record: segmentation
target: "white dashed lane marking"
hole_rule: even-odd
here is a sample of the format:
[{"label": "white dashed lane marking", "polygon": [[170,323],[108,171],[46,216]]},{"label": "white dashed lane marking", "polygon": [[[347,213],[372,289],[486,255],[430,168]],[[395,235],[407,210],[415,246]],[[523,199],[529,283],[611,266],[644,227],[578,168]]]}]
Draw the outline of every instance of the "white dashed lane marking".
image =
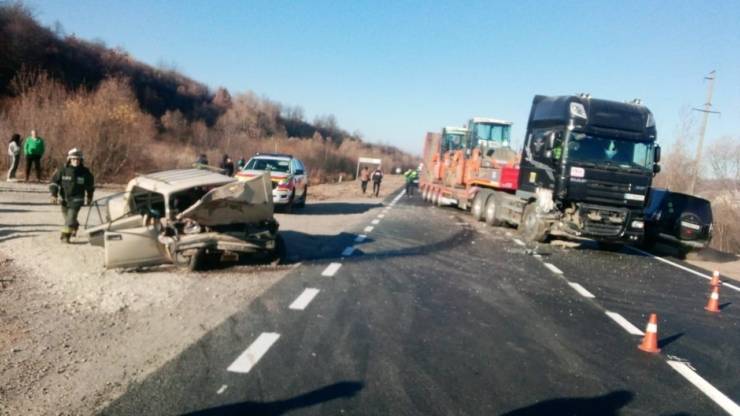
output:
[{"label": "white dashed lane marking", "polygon": [[[642,254],[653,258],[664,263],[671,265],[675,267],[693,274],[706,279],[710,281],[712,277],[679,264],[639,249],[631,246],[626,246],[626,248]],[[724,282],[723,281],[722,285],[730,288],[736,291],[740,292],[740,287]]]},{"label": "white dashed lane marking", "polygon": [[381,219],[385,217],[385,216],[384,214],[380,214],[376,217],[379,219]]},{"label": "white dashed lane marking", "polygon": [[371,221],[371,224],[375,225],[379,224],[380,220],[376,219],[375,219]]},{"label": "white dashed lane marking", "polygon": [[353,246],[349,246],[345,248],[341,254],[344,257],[351,256],[353,253],[355,249],[355,247]]},{"label": "white dashed lane marking", "polygon": [[223,394],[227,389],[229,387],[225,384],[221,386],[216,393],[219,395]]},{"label": "white dashed lane marking", "polygon": [[671,360],[667,360],[668,365],[680,374],[712,400],[729,414],[733,416],[740,416],[740,407],[727,396],[713,386],[694,371],[684,362]]},{"label": "white dashed lane marking", "polygon": [[559,274],[563,274],[563,272],[558,268],[554,265],[550,263],[544,263],[544,264],[548,269],[554,273]]},{"label": "white dashed lane marking", "polygon": [[373,232],[371,231],[375,228],[372,226],[366,226],[363,231],[366,233]]},{"label": "white dashed lane marking", "polygon": [[595,298],[595,296],[581,285],[577,283],[573,282],[568,282],[569,285],[581,295],[587,298]]},{"label": "white dashed lane marking", "polygon": [[275,333],[268,333],[266,332],[261,334],[227,369],[228,372],[242,373],[246,374],[254,367],[269,349],[279,338],[281,334]]},{"label": "white dashed lane marking", "polygon": [[522,241],[518,239],[513,239],[513,240],[517,245],[521,246],[525,246],[526,244]]},{"label": "white dashed lane marking", "polygon": [[342,264],[340,263],[330,263],[321,274],[323,276],[328,276],[330,277],[335,275],[337,271],[341,268]]},{"label": "white dashed lane marking", "polygon": [[294,310],[304,310],[319,292],[319,290],[314,288],[306,288],[293,302],[289,307],[289,309]]},{"label": "white dashed lane marking", "polygon": [[615,312],[605,311],[606,315],[614,321],[629,333],[635,335],[643,336],[644,332],[635,326],[626,319],[619,314]]},{"label": "white dashed lane marking", "polygon": [[361,234],[357,236],[354,241],[357,243],[360,243],[364,241],[367,237],[367,235],[363,234]]}]

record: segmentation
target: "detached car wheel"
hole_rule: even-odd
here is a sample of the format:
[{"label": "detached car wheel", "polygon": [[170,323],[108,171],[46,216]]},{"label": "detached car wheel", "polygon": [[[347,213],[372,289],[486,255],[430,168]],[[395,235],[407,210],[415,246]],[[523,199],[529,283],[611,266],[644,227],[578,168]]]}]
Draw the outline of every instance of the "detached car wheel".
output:
[{"label": "detached car wheel", "polygon": [[275,247],[270,253],[270,262],[272,265],[276,265],[280,264],[284,261],[287,256],[287,248],[284,241],[283,237],[281,235],[277,235],[275,239]]}]

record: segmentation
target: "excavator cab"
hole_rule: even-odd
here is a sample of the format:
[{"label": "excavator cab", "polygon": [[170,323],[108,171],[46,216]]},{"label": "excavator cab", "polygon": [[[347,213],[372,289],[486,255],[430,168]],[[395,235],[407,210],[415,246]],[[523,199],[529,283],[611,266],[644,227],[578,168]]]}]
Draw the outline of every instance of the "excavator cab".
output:
[{"label": "excavator cab", "polygon": [[511,135],[511,122],[502,120],[488,118],[476,117],[469,121],[468,128],[468,135],[466,143],[466,148],[471,155],[473,150],[478,149],[483,156],[489,156],[493,154],[497,148],[510,147]]}]

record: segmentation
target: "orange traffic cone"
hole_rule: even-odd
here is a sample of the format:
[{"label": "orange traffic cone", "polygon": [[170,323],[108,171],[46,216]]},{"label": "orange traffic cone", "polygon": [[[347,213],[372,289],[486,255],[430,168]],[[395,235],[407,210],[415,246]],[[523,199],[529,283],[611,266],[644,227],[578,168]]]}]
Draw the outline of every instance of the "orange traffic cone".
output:
[{"label": "orange traffic cone", "polygon": [[720,312],[719,305],[719,286],[714,286],[710,295],[708,303],[705,308],[707,311],[715,313]]},{"label": "orange traffic cone", "polygon": [[660,352],[657,343],[657,315],[654,313],[652,313],[649,318],[644,337],[642,343],[637,347],[641,350],[646,352],[655,353]]},{"label": "orange traffic cone", "polygon": [[721,285],[721,282],[719,278],[719,272],[715,270],[713,273],[712,278],[710,284],[711,287],[717,287]]}]

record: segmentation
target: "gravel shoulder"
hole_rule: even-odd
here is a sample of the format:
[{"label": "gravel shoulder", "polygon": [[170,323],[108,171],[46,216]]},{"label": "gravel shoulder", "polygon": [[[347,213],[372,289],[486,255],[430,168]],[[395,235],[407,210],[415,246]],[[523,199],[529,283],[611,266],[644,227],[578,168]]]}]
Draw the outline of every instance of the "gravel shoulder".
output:
[{"label": "gravel shoulder", "polygon": [[[58,207],[49,205],[46,185],[0,183],[0,363],[0,415],[90,414],[122,394],[130,383],[143,379],[230,316],[245,307],[302,262],[325,257],[319,242],[359,223],[367,213],[382,208],[382,198],[402,185],[402,178],[388,175],[380,199],[362,195],[356,182],[313,186],[309,191],[309,205],[291,214],[276,214],[288,249],[287,264],[274,267],[241,265],[200,273],[185,272],[170,266],[154,268],[144,272],[126,272],[103,269],[103,248],[89,246],[82,238],[63,246],[58,240],[61,218]],[[117,191],[113,188],[99,190],[96,197]]]}]

